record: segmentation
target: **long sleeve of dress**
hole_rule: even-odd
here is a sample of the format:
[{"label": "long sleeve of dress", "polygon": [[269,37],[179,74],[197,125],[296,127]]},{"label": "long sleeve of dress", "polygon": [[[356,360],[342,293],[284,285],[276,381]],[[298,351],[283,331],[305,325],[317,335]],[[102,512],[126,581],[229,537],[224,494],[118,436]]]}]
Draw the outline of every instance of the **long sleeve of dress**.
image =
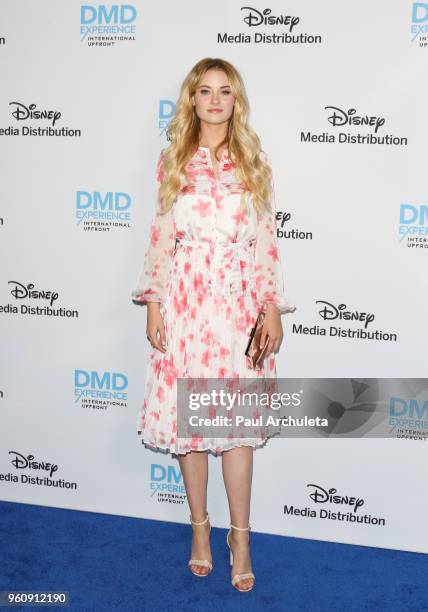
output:
[{"label": "long sleeve of dress", "polygon": [[[277,235],[276,212],[276,206],[274,184],[272,179],[271,211],[264,210],[263,213],[258,215],[257,236],[255,251],[255,266],[256,284],[259,300],[260,310],[266,311],[267,304],[271,303],[276,305],[279,310],[281,315],[295,311],[297,307],[285,298],[284,282],[281,264],[281,259]],[[264,151],[260,151],[260,159],[270,167],[270,160]]]},{"label": "long sleeve of dress", "polygon": [[[171,264],[173,251],[175,245],[173,207],[166,214],[160,214],[158,202],[156,204],[150,227],[149,244],[145,253],[142,269],[132,292],[132,302],[145,305],[150,302],[164,302],[165,298],[166,284]],[[164,149],[162,149],[157,163],[156,172],[157,183],[159,188],[163,180],[163,163]]]}]

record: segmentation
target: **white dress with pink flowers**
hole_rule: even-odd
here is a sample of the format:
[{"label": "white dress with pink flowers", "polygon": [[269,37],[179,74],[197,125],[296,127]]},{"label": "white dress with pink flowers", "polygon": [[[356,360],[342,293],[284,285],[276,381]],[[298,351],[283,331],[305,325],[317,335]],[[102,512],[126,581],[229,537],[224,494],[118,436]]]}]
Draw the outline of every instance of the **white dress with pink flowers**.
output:
[{"label": "white dress with pink flowers", "polygon": [[[260,377],[276,378],[275,352],[265,359],[262,370],[252,370],[244,353],[258,314],[269,303],[275,304],[282,315],[296,309],[285,297],[275,218],[276,208],[273,189],[271,203],[272,211],[259,216],[253,206],[240,200],[244,187],[237,178],[227,150],[223,151],[216,174],[213,167],[209,148],[199,146],[186,168],[186,176],[171,210],[161,216],[157,208],[153,214],[150,231],[150,241],[144,257],[144,264],[132,293],[132,300],[137,303],[159,302],[165,326],[167,345],[165,354],[152,347],[147,368],[143,401],[138,415],[137,430],[142,442],[151,448],[182,454],[194,450],[208,450],[215,454],[241,445],[262,446],[266,441],[266,437],[236,438],[178,438],[177,433],[177,380],[181,378],[235,379]],[[163,148],[157,164],[157,183],[161,184],[163,177]],[[266,154],[261,150],[260,157],[269,164]]]}]

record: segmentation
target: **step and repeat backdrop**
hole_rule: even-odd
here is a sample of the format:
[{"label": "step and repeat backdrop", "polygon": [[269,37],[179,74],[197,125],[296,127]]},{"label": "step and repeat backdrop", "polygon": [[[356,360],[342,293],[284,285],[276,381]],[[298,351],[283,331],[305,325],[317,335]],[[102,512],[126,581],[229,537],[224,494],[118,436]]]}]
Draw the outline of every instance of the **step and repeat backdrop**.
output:
[{"label": "step and repeat backdrop", "polygon": [[[426,306],[428,302],[428,208],[426,175],[428,30],[428,2],[364,0],[351,7],[339,2],[215,2],[184,1],[109,3],[3,0],[0,7],[0,132],[1,178],[0,241],[1,245],[0,312],[2,355],[0,382],[0,495],[3,500],[187,523],[189,512],[178,461],[169,455],[145,449],[137,435],[137,415],[142,399],[150,346],[146,338],[146,309],[133,303],[130,295],[142,267],[156,195],[155,167],[161,147],[169,146],[165,129],[173,117],[181,83],[192,66],[203,57],[221,57],[233,63],[243,76],[251,106],[250,120],[273,164],[278,214],[278,233],[286,292],[298,310],[283,316],[284,339],[277,361],[277,377],[344,378],[350,382],[342,388],[342,412],[371,404],[362,396],[365,378],[409,378],[408,393],[393,404],[390,438],[337,438],[273,439],[255,454],[251,521],[254,531],[427,553],[426,518],[428,499],[426,487],[427,445],[420,433],[428,420],[428,404],[410,379],[427,377]],[[214,526],[227,527],[229,520],[219,458],[210,455],[209,508]]]}]

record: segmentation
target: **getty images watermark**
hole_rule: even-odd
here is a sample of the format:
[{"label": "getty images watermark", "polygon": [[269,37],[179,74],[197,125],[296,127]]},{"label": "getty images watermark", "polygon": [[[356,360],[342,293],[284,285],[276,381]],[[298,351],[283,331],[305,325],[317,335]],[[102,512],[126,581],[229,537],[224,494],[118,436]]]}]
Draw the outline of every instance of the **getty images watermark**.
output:
[{"label": "getty images watermark", "polygon": [[335,378],[285,379],[243,378],[239,379],[185,378],[178,379],[177,432],[178,437],[190,440],[210,438],[237,438],[258,439],[272,436],[283,437],[302,437],[403,438],[426,441],[428,434],[428,379],[413,379]]}]

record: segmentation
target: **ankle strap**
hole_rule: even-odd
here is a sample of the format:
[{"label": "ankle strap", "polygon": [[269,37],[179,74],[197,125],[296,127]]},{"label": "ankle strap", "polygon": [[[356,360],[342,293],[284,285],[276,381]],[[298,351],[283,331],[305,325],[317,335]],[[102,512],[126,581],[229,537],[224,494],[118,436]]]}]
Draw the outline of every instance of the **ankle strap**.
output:
[{"label": "ankle strap", "polygon": [[209,521],[209,516],[207,512],[205,520],[201,522],[196,522],[192,520],[192,516],[190,514],[190,522],[195,525],[202,525]]},{"label": "ankle strap", "polygon": [[240,528],[235,526],[231,524],[230,523],[231,528],[233,528],[239,531],[250,531],[251,527],[249,523],[248,526],[249,527],[244,528]]}]

